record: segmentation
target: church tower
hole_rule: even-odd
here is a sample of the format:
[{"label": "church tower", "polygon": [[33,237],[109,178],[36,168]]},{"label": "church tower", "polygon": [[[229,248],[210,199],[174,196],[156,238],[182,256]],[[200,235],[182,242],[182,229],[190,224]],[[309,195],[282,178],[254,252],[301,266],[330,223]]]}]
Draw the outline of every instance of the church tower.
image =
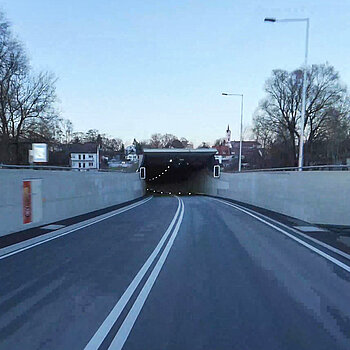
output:
[{"label": "church tower", "polygon": [[231,131],[229,127],[229,124],[226,131],[226,145],[230,147],[231,149]]}]

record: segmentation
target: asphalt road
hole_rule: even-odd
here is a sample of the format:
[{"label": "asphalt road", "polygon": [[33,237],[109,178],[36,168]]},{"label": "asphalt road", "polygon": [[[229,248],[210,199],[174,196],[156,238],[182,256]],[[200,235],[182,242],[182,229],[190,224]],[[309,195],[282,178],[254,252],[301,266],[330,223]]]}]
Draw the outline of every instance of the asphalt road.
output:
[{"label": "asphalt road", "polygon": [[329,258],[245,213],[214,199],[205,197],[155,197],[146,203],[81,229],[9,256],[0,257],[0,350],[63,349],[187,350],[302,349],[350,349],[350,275],[346,260],[334,260],[334,254]]}]

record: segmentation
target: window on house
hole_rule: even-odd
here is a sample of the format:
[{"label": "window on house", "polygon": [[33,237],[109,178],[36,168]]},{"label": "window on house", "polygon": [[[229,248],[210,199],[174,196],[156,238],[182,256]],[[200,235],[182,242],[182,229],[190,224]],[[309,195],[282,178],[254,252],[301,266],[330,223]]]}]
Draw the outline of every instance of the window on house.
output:
[{"label": "window on house", "polygon": [[89,155],[89,158],[92,159],[93,157],[93,155]]},{"label": "window on house", "polygon": [[83,163],[83,168],[85,168],[85,163]]},{"label": "window on house", "polygon": [[83,160],[85,160],[85,154],[83,154]]},{"label": "window on house", "polygon": [[81,155],[79,153],[78,157],[80,161],[81,158]]},{"label": "window on house", "polygon": [[92,167],[93,165],[93,163],[91,162],[89,162],[89,166]]},{"label": "window on house", "polygon": [[81,168],[81,163],[79,161],[79,168]]}]

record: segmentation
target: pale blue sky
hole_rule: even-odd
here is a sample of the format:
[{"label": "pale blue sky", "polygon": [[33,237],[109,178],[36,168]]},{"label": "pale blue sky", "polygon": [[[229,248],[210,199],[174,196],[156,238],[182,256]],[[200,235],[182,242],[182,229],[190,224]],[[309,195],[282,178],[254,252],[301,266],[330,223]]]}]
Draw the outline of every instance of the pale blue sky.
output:
[{"label": "pale blue sky", "polygon": [[76,130],[84,131],[95,128],[112,136],[122,138],[127,144],[135,137],[140,140],[149,138],[152,132],[170,133],[188,138],[197,144],[202,141],[213,142],[224,135],[227,124],[231,125],[233,138],[237,139],[239,134],[239,98],[221,97],[221,91],[245,94],[244,125],[251,125],[252,115],[263,95],[264,82],[274,68],[293,69],[303,63],[305,28],[304,23],[263,23],[263,17],[270,16],[280,18],[311,17],[309,63],[322,63],[327,61],[338,69],[345,84],[350,84],[350,71],[348,67],[350,60],[350,0],[344,0],[262,0],[223,0],[219,1],[189,0],[173,1],[158,0],[109,1],[69,0],[2,0],[0,5],[13,25],[15,32],[25,45],[35,69],[53,71],[59,79],[57,86],[62,116],[71,119]]}]

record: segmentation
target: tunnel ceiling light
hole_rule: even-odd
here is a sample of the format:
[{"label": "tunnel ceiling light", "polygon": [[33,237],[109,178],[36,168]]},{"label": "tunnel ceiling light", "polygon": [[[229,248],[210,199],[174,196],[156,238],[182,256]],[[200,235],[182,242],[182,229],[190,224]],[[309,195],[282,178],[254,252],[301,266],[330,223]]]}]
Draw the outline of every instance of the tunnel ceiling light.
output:
[{"label": "tunnel ceiling light", "polygon": [[169,164],[168,166],[168,170],[170,168]]},{"label": "tunnel ceiling light", "polygon": [[172,162],[174,160],[170,159],[169,162]]}]

